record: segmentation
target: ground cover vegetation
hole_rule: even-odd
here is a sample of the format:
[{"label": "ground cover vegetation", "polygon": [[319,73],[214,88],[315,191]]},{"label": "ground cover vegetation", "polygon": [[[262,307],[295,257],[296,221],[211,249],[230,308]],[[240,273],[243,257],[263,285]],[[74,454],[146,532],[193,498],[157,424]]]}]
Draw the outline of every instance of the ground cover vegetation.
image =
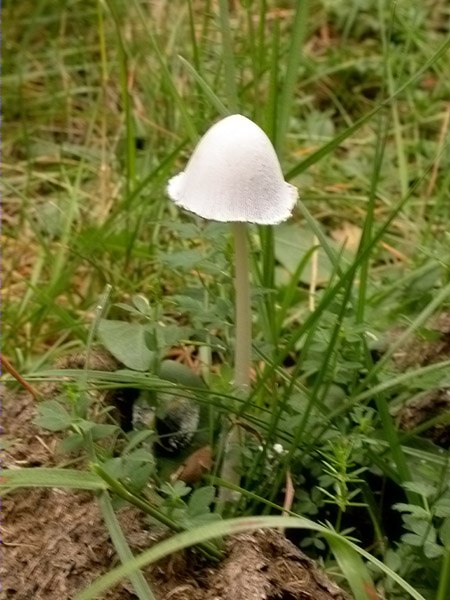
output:
[{"label": "ground cover vegetation", "polygon": [[[225,555],[224,537],[257,528],[278,527],[355,599],[447,599],[450,594],[450,204],[449,5],[444,1],[326,0],[290,2],[254,1],[39,0],[5,1],[3,182],[3,373],[7,384],[4,493],[13,513],[30,487],[28,513],[44,488],[89,491],[122,564],[82,591],[101,571],[67,592],[68,597],[93,598],[126,577],[131,598],[165,597],[144,568],[184,548],[195,547],[194,556],[212,565]],[[250,118],[268,134],[278,154],[287,181],[299,188],[300,199],[290,220],[276,226],[248,227],[252,289],[252,390],[245,396],[233,385],[235,341],[233,242],[226,224],[201,219],[181,211],[167,198],[167,181],[184,167],[201,135],[219,118],[238,112]],[[146,516],[141,528],[163,527],[172,537],[132,551],[121,512],[132,506]],[[220,478],[228,430],[239,430],[239,479],[232,485]],[[27,425],[34,428],[27,447],[17,408],[24,400],[23,386],[34,401],[26,404]],[[298,589],[276,593],[249,597],[302,598]],[[231,491],[231,502],[215,502],[220,488]],[[30,597],[16,588],[14,598]]]}]

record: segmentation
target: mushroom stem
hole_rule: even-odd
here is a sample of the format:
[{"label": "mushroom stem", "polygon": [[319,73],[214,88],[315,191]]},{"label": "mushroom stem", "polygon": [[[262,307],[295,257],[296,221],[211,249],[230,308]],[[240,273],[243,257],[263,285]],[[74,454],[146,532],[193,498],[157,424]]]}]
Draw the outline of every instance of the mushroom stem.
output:
[{"label": "mushroom stem", "polygon": [[[235,270],[235,305],[236,309],[235,324],[234,384],[239,395],[247,396],[250,386],[251,355],[252,341],[252,324],[249,273],[247,245],[247,228],[245,223],[235,221],[232,225],[234,234]],[[224,456],[221,474],[221,478],[235,485],[239,485],[240,481],[239,469],[241,460],[241,433],[238,424],[233,424],[226,437],[225,441]],[[225,503],[234,499],[235,493],[226,488],[221,488],[219,495],[219,505],[223,508]]]},{"label": "mushroom stem", "polygon": [[251,354],[252,342],[252,325],[250,291],[249,271],[247,245],[247,227],[245,223],[241,222],[236,222],[232,224],[234,234],[235,254],[235,297],[236,315],[234,375],[234,383],[239,392],[244,396],[248,393],[250,385]]}]

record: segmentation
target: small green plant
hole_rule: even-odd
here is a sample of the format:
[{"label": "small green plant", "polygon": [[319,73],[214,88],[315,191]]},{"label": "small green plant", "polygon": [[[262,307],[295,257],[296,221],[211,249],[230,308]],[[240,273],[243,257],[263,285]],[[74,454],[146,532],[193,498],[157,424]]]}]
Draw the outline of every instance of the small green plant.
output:
[{"label": "small green plant", "polygon": [[405,482],[405,488],[421,496],[422,500],[422,506],[403,503],[396,503],[393,508],[399,511],[402,515],[403,525],[407,532],[401,538],[404,543],[420,552],[419,556],[428,559],[434,559],[442,556],[450,541],[449,535],[450,511],[450,488],[448,484],[444,488],[421,481],[422,482]]},{"label": "small green plant", "polygon": [[[366,469],[363,467],[356,468],[352,458],[352,443],[346,440],[337,440],[330,443],[328,449],[321,452],[324,469],[324,473],[320,477],[320,481],[321,485],[318,489],[328,498],[324,501],[338,506],[339,512],[336,528],[339,532],[339,526],[341,515],[350,507],[364,506],[364,503],[354,501],[361,492],[357,485],[363,482],[360,476]],[[330,487],[332,491],[326,489]]]},{"label": "small green plant", "polygon": [[211,512],[211,507],[214,503],[216,492],[215,487],[211,486],[199,487],[190,494],[192,489],[183,482],[178,481],[172,484],[166,482],[161,486],[160,491],[164,498],[160,508],[168,517],[181,524],[187,530],[215,521],[220,520],[220,515],[216,512]]}]

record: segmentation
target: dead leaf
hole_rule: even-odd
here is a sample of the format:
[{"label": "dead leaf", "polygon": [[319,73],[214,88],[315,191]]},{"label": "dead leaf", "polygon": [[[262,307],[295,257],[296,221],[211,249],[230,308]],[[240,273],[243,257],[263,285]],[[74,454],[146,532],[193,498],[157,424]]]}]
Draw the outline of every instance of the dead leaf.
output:
[{"label": "dead leaf", "polygon": [[186,460],[183,465],[172,474],[171,479],[172,481],[181,480],[188,484],[192,484],[198,482],[202,478],[204,474],[210,471],[213,465],[212,448],[208,445],[199,449],[190,455]]},{"label": "dead leaf", "polygon": [[337,242],[342,245],[348,250],[354,253],[358,248],[361,239],[362,231],[360,227],[349,222],[343,222],[340,228],[331,231],[331,237]]}]

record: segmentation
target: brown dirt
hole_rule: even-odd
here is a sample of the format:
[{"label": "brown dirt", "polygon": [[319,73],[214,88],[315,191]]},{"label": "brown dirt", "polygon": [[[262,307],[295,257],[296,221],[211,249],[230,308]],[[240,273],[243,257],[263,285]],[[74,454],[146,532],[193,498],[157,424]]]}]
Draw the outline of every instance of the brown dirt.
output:
[{"label": "brown dirt", "polygon": [[[394,357],[396,365],[402,370],[419,366],[423,366],[450,359],[450,312],[443,312],[431,322],[429,329],[434,335],[434,340],[417,339],[407,344],[405,348],[401,348]],[[393,339],[403,332],[400,330],[393,333]]]},{"label": "brown dirt", "polygon": [[314,562],[276,531],[260,531],[253,534],[239,536],[230,542],[228,549],[228,556],[219,570],[215,571],[210,579],[210,589],[204,594],[204,600],[235,600],[239,598],[247,600],[274,600],[278,599],[291,600],[327,600],[332,598],[336,600],[344,600],[349,597],[321,571],[317,567]]},{"label": "brown dirt", "polygon": [[[405,431],[411,431],[430,420],[441,416],[445,413],[450,414],[450,389],[446,388],[437,388],[423,394],[406,404],[399,412],[397,416],[399,426]],[[450,423],[440,423],[431,426],[423,433],[436,444],[444,448],[450,448]]]},{"label": "brown dirt", "polygon": [[[432,364],[450,359],[450,313],[444,312],[433,321],[430,328],[436,339],[428,340],[415,340],[405,348],[400,350],[395,357],[395,361],[398,368],[403,371],[408,369]],[[428,421],[446,415],[450,415],[450,388],[444,387],[439,387],[430,390],[414,398],[401,408],[396,416],[399,427],[405,431],[411,431]],[[444,448],[450,448],[450,422],[445,422],[435,424],[423,431],[422,435],[428,438],[438,445]]]},{"label": "brown dirt", "polygon": [[32,422],[35,412],[35,408],[33,398],[26,394],[17,394],[5,393],[5,389],[2,385],[3,428],[4,462],[6,466],[28,467],[49,466],[55,464],[55,451],[59,440],[58,436],[36,428]]},{"label": "brown dirt", "polygon": [[[34,489],[16,493],[6,498],[3,505],[4,531],[4,553],[1,576],[5,598],[21,600],[68,599],[115,563],[114,551],[109,541],[96,504],[91,495],[52,489]],[[104,596],[110,600],[130,599],[134,597],[121,587]]]},{"label": "brown dirt", "polygon": [[[116,565],[118,560],[101,517],[95,498],[88,493],[54,489],[19,490],[6,497],[3,504],[3,553],[0,575],[3,586],[1,598],[15,600],[69,600],[96,578]],[[144,572],[159,600],[348,600],[348,596],[335,584],[305,555],[276,531],[259,531],[252,534],[240,535],[227,541],[224,560],[217,566],[208,564],[193,552],[173,556]],[[5,467],[57,465],[58,456],[55,452],[59,436],[43,432],[31,423],[35,413],[35,401],[27,395],[7,393],[3,405],[3,412],[6,446]],[[161,530],[148,530],[143,514],[129,506],[118,511],[118,518],[131,548],[137,553],[161,539]],[[108,600],[131,600],[136,598],[130,583],[125,581],[101,597]]]}]

